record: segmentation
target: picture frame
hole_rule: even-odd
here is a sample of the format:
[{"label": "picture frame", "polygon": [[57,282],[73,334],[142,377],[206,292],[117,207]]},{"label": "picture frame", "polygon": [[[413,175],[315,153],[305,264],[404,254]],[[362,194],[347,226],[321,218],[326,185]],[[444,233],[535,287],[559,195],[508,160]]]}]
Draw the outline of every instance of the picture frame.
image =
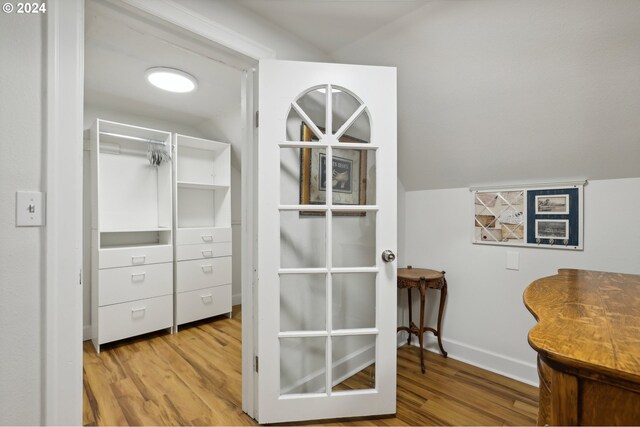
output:
[{"label": "picture frame", "polygon": [[566,215],[570,214],[570,202],[568,194],[555,194],[551,195],[535,195],[535,215]]},{"label": "picture frame", "polygon": [[[366,205],[367,177],[367,156],[365,150],[341,149],[333,147],[333,173],[331,178],[334,204],[339,205]],[[326,152],[325,148],[300,148],[300,205],[321,205],[326,203],[326,185],[327,181]],[[301,127],[301,141],[307,142],[318,141],[317,137],[303,121]],[[353,212],[334,212],[335,216],[366,216],[366,211],[355,211]],[[344,143],[362,143],[367,142],[345,135],[338,140]],[[325,212],[311,211],[301,211],[299,215],[312,216],[324,216]]]},{"label": "picture frame", "polygon": [[474,242],[493,243],[525,243],[524,234],[524,190],[508,190],[506,191],[475,191],[474,196]]},{"label": "picture frame", "polygon": [[565,219],[535,219],[535,235],[536,239],[559,240],[561,241],[568,240],[570,236],[569,220]]}]

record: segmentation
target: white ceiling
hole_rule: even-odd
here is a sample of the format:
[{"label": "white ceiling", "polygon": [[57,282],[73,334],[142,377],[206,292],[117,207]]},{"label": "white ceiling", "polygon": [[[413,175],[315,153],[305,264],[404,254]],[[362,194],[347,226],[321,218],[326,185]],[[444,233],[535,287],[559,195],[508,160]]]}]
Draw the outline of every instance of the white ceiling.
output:
[{"label": "white ceiling", "polygon": [[[216,116],[240,109],[240,71],[173,43],[172,38],[148,32],[145,26],[128,15],[120,14],[91,0],[87,5],[85,51],[85,104],[140,116],[144,116],[192,125],[197,125]],[[177,68],[195,76],[198,81],[198,89],[192,93],[180,94],[163,91],[152,86],[145,80],[145,70],[155,66],[163,66]]]},{"label": "white ceiling", "polygon": [[307,41],[326,53],[330,53],[343,47],[369,34],[384,25],[425,5],[425,0],[234,0],[240,4],[303,40]]}]

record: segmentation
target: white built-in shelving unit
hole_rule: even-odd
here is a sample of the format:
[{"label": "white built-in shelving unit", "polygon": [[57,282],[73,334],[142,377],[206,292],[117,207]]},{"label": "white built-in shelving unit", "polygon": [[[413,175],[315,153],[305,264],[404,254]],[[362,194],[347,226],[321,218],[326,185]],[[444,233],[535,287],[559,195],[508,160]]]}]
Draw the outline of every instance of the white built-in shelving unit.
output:
[{"label": "white built-in shelving unit", "polygon": [[173,135],[176,150],[174,158],[175,190],[175,321],[176,326],[197,320],[230,312],[232,296],[231,287],[232,272],[231,255],[231,199],[230,176],[230,144],[175,134]]},{"label": "white built-in shelving unit", "polygon": [[[89,131],[91,143],[92,211],[92,340],[98,352],[102,344],[166,328],[177,331],[178,325],[230,312],[232,300],[230,150],[230,144],[98,119]],[[153,149],[165,152],[162,162],[149,161]]]},{"label": "white built-in shelving unit", "polygon": [[92,192],[92,339],[97,351],[105,343],[173,326],[173,264],[172,161],[151,165],[148,156],[151,147],[171,153],[171,133],[97,119],[90,130]]}]

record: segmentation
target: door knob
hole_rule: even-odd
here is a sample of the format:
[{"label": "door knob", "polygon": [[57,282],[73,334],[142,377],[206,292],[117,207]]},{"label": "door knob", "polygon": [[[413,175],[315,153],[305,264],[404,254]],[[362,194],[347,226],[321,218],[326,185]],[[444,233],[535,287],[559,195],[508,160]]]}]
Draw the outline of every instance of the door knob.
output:
[{"label": "door knob", "polygon": [[395,254],[390,250],[385,250],[382,254],[382,258],[384,262],[393,262],[396,258]]}]

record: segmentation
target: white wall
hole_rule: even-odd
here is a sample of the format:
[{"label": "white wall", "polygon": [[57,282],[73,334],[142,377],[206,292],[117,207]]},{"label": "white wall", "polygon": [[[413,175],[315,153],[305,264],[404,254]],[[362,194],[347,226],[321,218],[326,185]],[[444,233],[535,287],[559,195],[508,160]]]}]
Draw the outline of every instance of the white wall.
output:
[{"label": "white wall", "polygon": [[42,42],[44,21],[41,15],[19,15],[1,13],[0,18],[0,128],[0,197],[2,208],[0,212],[0,233],[2,237],[0,248],[0,324],[2,328],[0,335],[0,425],[41,425],[41,394],[42,306],[44,263],[44,228],[15,228],[15,190],[32,190],[39,191],[43,189],[43,134],[44,130],[43,109],[43,47]]},{"label": "white wall", "polygon": [[[640,207],[640,178],[592,181],[584,188],[584,251],[475,245],[471,243],[473,216],[470,191],[466,188],[406,192],[406,263],[418,267],[445,270],[449,288],[443,327],[444,346],[450,356],[537,385],[535,353],[527,344],[527,332],[536,323],[522,303],[523,290],[535,279],[555,274],[558,268],[575,268],[640,274],[640,229],[634,226]],[[507,250],[520,253],[520,271],[513,271],[504,269]],[[430,291],[428,310],[430,322],[435,325],[435,302],[440,295],[436,291]],[[435,350],[434,340],[430,339],[429,349]],[[416,304],[414,313],[420,312]]]},{"label": "white wall", "polygon": [[[407,265],[406,261],[407,257],[406,252],[406,202],[406,191],[404,186],[400,179],[397,180],[397,216],[398,220],[397,245],[397,257],[396,264],[397,268],[404,267]],[[398,290],[397,298],[397,326],[406,325],[408,321],[408,307],[406,295],[406,291]],[[406,335],[398,334],[398,342],[402,343],[406,342]]]}]

